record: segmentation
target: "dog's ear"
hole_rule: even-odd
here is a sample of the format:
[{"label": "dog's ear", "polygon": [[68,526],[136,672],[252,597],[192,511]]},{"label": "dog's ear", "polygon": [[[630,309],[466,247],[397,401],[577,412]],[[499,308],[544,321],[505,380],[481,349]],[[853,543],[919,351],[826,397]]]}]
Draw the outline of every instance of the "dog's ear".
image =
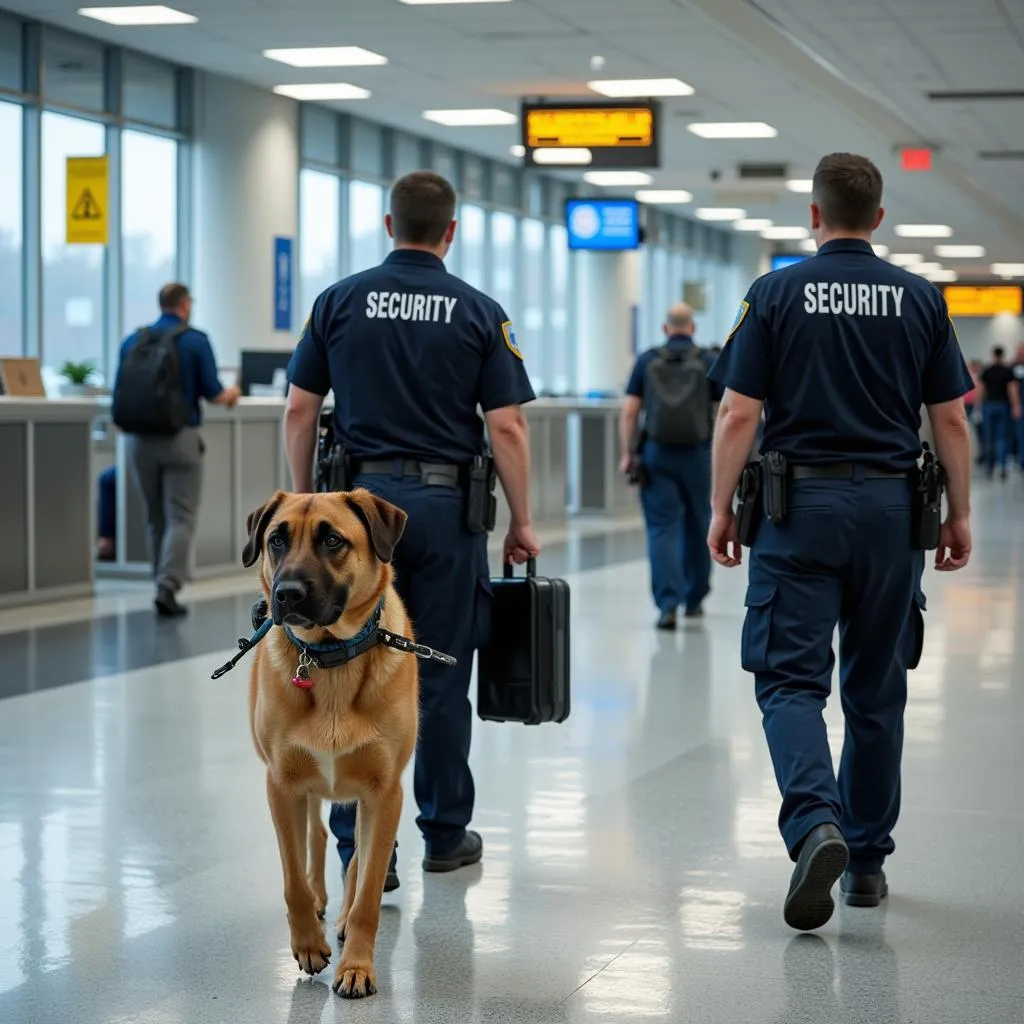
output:
[{"label": "dog's ear", "polygon": [[285,496],[284,491],[277,491],[266,504],[258,508],[248,515],[247,522],[248,540],[242,552],[242,562],[244,567],[248,568],[254,565],[259,558],[262,552],[264,537],[269,524]]},{"label": "dog's ear", "polygon": [[403,533],[407,520],[406,512],[364,489],[358,489],[344,495],[344,500],[351,509],[363,522],[367,530],[371,544],[378,559],[385,564],[392,562],[394,551]]}]

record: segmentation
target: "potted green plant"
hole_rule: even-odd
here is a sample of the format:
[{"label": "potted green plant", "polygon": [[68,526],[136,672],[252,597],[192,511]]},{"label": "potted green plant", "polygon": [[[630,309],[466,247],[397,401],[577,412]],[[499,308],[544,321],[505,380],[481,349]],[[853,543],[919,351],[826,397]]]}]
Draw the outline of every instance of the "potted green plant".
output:
[{"label": "potted green plant", "polygon": [[61,390],[62,395],[69,396],[83,395],[89,393],[89,386],[97,371],[96,363],[90,361],[76,362],[67,360],[60,369],[60,375],[64,381]]}]

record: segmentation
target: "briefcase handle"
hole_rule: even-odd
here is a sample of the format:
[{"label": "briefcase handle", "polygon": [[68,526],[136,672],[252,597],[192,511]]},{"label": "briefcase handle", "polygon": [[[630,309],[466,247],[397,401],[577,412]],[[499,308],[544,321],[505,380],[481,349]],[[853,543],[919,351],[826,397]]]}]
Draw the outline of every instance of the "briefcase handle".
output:
[{"label": "briefcase handle", "polygon": [[[536,577],[536,558],[530,557],[527,562],[526,573],[527,577]],[[506,562],[504,566],[504,578],[510,579],[515,576],[513,563]]]}]

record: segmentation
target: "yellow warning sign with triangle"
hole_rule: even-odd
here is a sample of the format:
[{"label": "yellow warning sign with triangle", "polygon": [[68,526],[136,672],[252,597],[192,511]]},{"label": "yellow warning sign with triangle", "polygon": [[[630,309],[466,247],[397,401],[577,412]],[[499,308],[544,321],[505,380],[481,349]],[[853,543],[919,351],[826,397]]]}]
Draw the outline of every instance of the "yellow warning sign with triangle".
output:
[{"label": "yellow warning sign with triangle", "polygon": [[108,157],[67,157],[67,230],[66,239],[68,244],[108,244],[109,226],[108,216],[109,182]]}]

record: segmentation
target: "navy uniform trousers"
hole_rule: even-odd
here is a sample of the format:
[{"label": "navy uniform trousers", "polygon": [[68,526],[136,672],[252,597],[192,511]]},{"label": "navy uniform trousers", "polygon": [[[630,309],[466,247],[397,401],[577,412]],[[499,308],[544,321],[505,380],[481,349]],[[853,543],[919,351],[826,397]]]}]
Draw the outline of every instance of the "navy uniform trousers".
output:
[{"label": "navy uniform trousers", "polygon": [[[808,480],[792,482],[788,518],[779,526],[763,521],[751,554],[742,649],[743,668],[755,675],[757,697],[781,795],[780,831],[794,860],[802,840],[816,826],[829,822],[840,826],[851,850],[850,871],[875,874],[894,847],[891,835],[899,813],[903,718],[907,695],[907,671],[919,662],[923,637],[923,553],[911,545],[910,485],[903,479],[864,479],[860,469],[853,480]],[[831,638],[839,625],[840,692],[846,723],[841,765],[836,779],[822,713],[830,693],[834,662]]]},{"label": "navy uniform trousers", "polygon": [[641,489],[641,499],[647,531],[652,590],[655,602],[661,613],[675,611],[679,606],[697,609],[710,592],[711,558],[706,544],[710,523],[711,458],[710,445],[662,445],[647,440],[642,451],[642,461],[648,479]]},{"label": "navy uniform trousers", "polygon": [[[408,522],[394,557],[395,585],[409,612],[417,641],[459,659],[456,668],[420,660],[420,728],[415,760],[414,793],[420,813],[417,822],[425,841],[427,856],[445,857],[461,843],[473,812],[475,792],[469,761],[473,711],[468,697],[474,652],[487,637],[490,627],[490,587],[485,535],[470,534],[465,525],[465,499],[461,489],[423,485],[418,479],[366,474],[354,482],[408,512]],[[329,821],[345,866],[354,847],[355,805],[333,805]]]}]

